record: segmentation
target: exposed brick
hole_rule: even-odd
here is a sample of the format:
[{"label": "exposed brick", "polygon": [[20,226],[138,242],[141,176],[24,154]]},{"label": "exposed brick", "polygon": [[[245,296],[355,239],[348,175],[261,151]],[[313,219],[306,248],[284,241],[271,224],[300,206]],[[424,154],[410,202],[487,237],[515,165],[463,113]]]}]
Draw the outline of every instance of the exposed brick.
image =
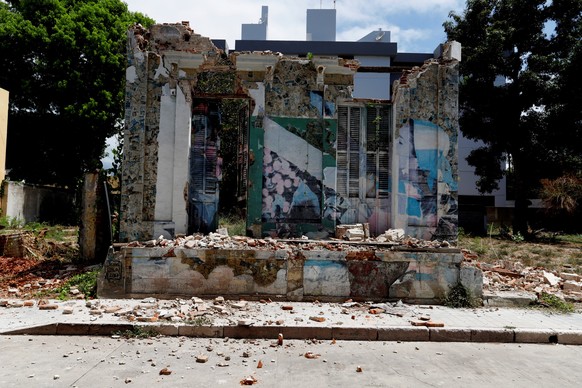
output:
[{"label": "exposed brick", "polygon": [[54,310],[58,309],[58,305],[54,304],[43,304],[38,306],[39,310]]}]

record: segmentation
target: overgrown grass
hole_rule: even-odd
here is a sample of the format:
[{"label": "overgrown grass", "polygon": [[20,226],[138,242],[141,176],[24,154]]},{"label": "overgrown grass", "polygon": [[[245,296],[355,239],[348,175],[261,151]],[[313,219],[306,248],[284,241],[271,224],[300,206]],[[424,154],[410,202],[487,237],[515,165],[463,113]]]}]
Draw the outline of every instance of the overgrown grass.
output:
[{"label": "overgrown grass", "polygon": [[63,241],[68,238],[77,237],[77,227],[72,228],[68,226],[58,225],[53,225],[43,222],[30,222],[25,224],[23,220],[7,216],[0,218],[0,226],[4,233],[10,233],[16,230],[24,230],[33,233],[35,236],[44,238],[55,241]]},{"label": "overgrown grass", "polygon": [[34,222],[24,225],[24,230],[30,231],[38,236],[42,234],[45,238],[57,241],[64,241],[66,237],[65,227],[60,225],[56,225],[52,226],[50,224]]},{"label": "overgrown grass", "polygon": [[17,229],[22,228],[24,225],[23,219],[22,221],[21,219],[14,217],[5,216],[0,218],[0,226],[4,229]]},{"label": "overgrown grass", "polygon": [[236,215],[228,214],[221,214],[219,217],[219,228],[226,228],[230,236],[246,236],[246,223],[244,218]]},{"label": "overgrown grass", "polygon": [[565,242],[574,244],[578,244],[582,245],[582,234],[575,234],[571,235],[560,235],[556,237],[557,240],[561,242]]},{"label": "overgrown grass", "polygon": [[544,267],[548,269],[565,270],[582,274],[582,235],[563,235],[552,233],[549,239],[547,233],[537,234],[533,240],[522,241],[518,239],[512,238],[508,234],[507,228],[489,227],[487,236],[474,236],[464,233],[460,234],[457,244],[459,248],[470,250],[477,255],[479,261],[490,263],[496,263],[500,260],[507,261],[519,261],[527,267]]}]

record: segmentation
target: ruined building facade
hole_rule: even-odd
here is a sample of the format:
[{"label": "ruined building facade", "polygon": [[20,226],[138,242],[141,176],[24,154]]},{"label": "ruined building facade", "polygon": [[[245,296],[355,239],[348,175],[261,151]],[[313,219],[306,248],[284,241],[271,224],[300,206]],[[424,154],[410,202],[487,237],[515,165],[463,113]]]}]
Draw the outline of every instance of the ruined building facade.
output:
[{"label": "ruined building facade", "polygon": [[[358,70],[358,62],[335,57],[292,57],[270,52],[221,52],[209,39],[196,34],[185,23],[156,25],[148,31],[136,26],[128,32],[128,56],[120,237],[121,241],[141,240],[215,230],[217,223],[219,190],[237,190],[245,201],[247,232],[255,236],[333,238],[338,224],[368,223],[372,234],[377,235],[391,228],[403,228],[408,235],[426,239],[457,239],[457,217],[458,62],[461,49],[456,41],[445,44],[442,56],[404,73],[394,86],[391,101],[352,99],[354,76]],[[242,110],[239,128],[239,187],[221,187],[221,102],[226,99],[242,99],[248,108]]]}]

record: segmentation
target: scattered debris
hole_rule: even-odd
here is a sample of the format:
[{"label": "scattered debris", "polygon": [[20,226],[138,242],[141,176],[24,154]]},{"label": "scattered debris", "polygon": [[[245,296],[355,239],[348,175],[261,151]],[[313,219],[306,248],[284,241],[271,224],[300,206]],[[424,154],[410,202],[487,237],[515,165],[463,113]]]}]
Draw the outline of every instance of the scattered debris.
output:
[{"label": "scattered debris", "polygon": [[321,356],[320,354],[316,354],[310,351],[304,354],[304,357],[308,359],[316,359],[320,357]]},{"label": "scattered debris", "polygon": [[206,355],[200,355],[196,356],[196,362],[199,363],[204,363],[208,362],[209,357]]},{"label": "scattered debris", "polygon": [[258,381],[254,376],[250,375],[242,379],[240,382],[241,385],[253,385],[257,383]]}]

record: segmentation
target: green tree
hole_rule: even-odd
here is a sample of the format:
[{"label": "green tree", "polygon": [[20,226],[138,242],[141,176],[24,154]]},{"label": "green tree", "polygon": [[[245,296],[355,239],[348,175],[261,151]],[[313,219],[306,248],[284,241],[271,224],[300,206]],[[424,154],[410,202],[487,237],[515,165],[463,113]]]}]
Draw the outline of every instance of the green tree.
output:
[{"label": "green tree", "polygon": [[8,0],[0,3],[0,86],[10,92],[7,163],[10,179],[38,183],[75,187],[84,172],[100,168],[100,160],[104,151],[106,139],[121,130],[123,117],[127,30],[134,22],[149,26],[153,20],[139,13],[129,12],[126,4],[119,0]]},{"label": "green tree", "polygon": [[[536,197],[540,179],[560,176],[569,171],[579,170],[581,165],[580,137],[580,57],[582,0],[468,0],[463,14],[451,13],[444,25],[448,39],[459,41],[463,49],[463,59],[460,66],[461,77],[460,94],[460,127],[466,137],[483,141],[484,146],[473,151],[467,159],[479,176],[478,187],[481,192],[490,192],[498,187],[498,180],[508,172],[515,200],[514,231],[526,235],[528,198]],[[502,167],[507,162],[511,168],[506,172]]]}]

